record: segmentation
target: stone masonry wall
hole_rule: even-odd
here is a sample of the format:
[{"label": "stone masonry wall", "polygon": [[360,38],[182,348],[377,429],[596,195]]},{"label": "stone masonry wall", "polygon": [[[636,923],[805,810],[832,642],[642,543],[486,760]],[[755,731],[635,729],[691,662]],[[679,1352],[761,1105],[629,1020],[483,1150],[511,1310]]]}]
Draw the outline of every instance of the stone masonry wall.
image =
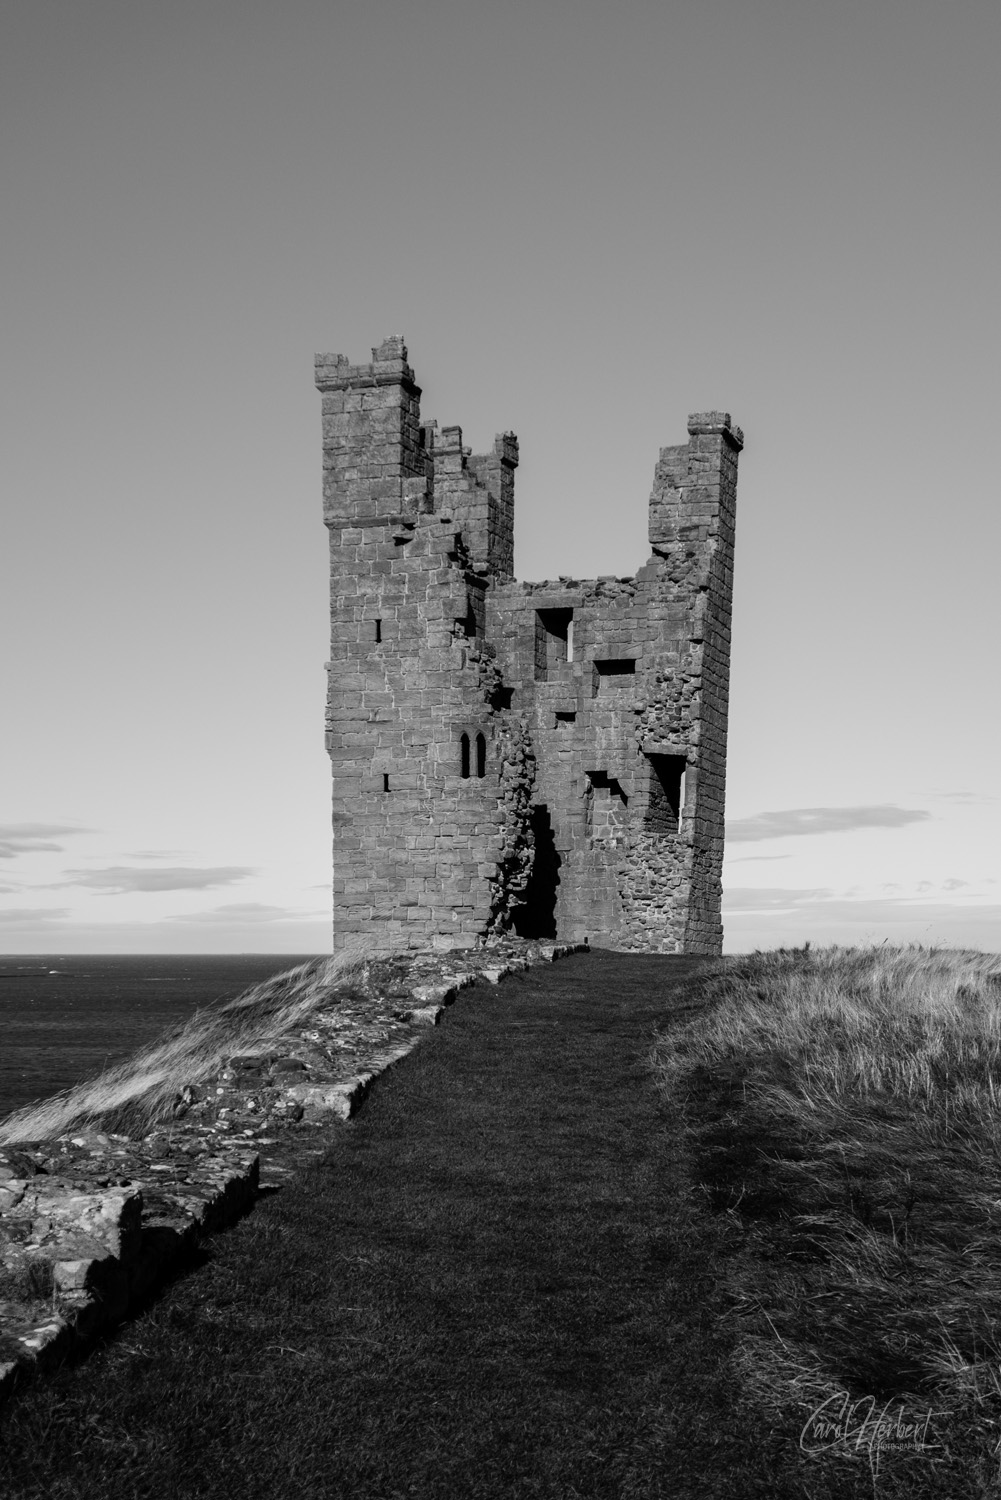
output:
[{"label": "stone masonry wall", "polygon": [[327,736],[334,777],[334,934],[373,930],[408,946],[471,947],[511,928],[522,936],[596,942],[651,951],[718,952],[736,465],[743,438],[726,414],[711,412],[689,418],[689,443],[661,451],[650,501],[651,558],[634,577],[518,584],[513,578],[513,487],[519,447],[512,433],[501,434],[487,456],[463,448],[461,428],[421,420],[418,389],[401,338],[376,347],[370,365],[352,365],[340,354],[316,357],[323,406],[325,521],[330,531],[331,619]]}]

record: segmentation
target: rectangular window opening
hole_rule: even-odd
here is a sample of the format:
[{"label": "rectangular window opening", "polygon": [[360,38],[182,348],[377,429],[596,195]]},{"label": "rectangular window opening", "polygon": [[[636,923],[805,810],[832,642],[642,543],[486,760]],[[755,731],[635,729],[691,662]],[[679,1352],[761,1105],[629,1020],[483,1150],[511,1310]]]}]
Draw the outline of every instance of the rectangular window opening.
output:
[{"label": "rectangular window opening", "polygon": [[615,658],[593,660],[592,683],[592,696],[597,696],[600,691],[607,689],[613,690],[626,686],[629,679],[635,675],[636,661],[631,658]]},{"label": "rectangular window opening", "polygon": [[588,839],[593,843],[615,844],[626,833],[628,796],[618,780],[606,771],[595,770],[587,772],[586,823]]},{"label": "rectangular window opening", "polygon": [[383,773],[383,792],[390,792],[390,778],[388,773]]},{"label": "rectangular window opening", "polygon": [[664,835],[680,831],[683,806],[686,757],[682,755],[648,754],[647,759],[650,767],[648,803],[644,824],[645,831]]},{"label": "rectangular window opening", "polygon": [[563,712],[557,711],[555,714],[555,727],[558,728],[575,724],[577,716],[575,712],[569,711]]},{"label": "rectangular window opening", "polygon": [[606,794],[620,803],[625,807],[628,803],[628,795],[617,779],[604,770],[595,770],[587,773],[589,783],[591,790],[601,792]]},{"label": "rectangular window opening", "polygon": [[536,613],[535,646],[535,680],[546,680],[559,664],[573,659],[573,610],[569,608],[540,609]]},{"label": "rectangular window opening", "polygon": [[375,639],[376,643],[381,643],[382,639],[382,620],[378,617],[375,621]]}]

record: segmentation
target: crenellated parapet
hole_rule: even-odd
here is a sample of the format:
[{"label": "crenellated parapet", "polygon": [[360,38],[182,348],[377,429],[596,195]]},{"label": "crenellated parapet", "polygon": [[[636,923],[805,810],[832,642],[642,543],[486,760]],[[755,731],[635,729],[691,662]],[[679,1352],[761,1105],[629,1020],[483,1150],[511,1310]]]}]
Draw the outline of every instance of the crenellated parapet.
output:
[{"label": "crenellated parapet", "polygon": [[420,509],[428,489],[428,463],[420,421],[420,391],[407,360],[407,349],[401,337],[391,337],[372,350],[372,362],[353,366],[343,354],[316,355],[315,380],[322,399],[324,494],[324,519],[327,526],[380,525]]}]

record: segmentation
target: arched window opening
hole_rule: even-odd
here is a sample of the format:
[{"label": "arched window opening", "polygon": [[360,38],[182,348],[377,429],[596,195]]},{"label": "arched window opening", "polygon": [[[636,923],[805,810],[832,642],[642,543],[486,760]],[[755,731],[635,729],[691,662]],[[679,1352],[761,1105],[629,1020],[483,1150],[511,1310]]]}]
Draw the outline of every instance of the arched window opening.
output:
[{"label": "arched window opening", "polygon": [[470,775],[470,742],[469,735],[464,732],[460,738],[460,774],[462,778],[468,779]]},{"label": "arched window opening", "polygon": [[476,773],[478,778],[483,778],[486,773],[486,741],[483,732],[476,734]]}]

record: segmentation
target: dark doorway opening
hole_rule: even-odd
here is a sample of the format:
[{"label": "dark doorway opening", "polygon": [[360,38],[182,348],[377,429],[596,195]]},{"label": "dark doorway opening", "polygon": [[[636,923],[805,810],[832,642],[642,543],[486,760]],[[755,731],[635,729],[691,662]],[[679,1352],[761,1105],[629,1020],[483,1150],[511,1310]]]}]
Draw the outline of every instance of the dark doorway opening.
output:
[{"label": "dark doorway opening", "polygon": [[532,809],[530,824],[534,838],[535,856],[531,875],[525,893],[523,904],[515,908],[513,915],[514,930],[519,937],[541,939],[557,937],[556,915],[557,889],[560,883],[559,872],[562,861],[556,847],[548,807],[541,804]]}]

